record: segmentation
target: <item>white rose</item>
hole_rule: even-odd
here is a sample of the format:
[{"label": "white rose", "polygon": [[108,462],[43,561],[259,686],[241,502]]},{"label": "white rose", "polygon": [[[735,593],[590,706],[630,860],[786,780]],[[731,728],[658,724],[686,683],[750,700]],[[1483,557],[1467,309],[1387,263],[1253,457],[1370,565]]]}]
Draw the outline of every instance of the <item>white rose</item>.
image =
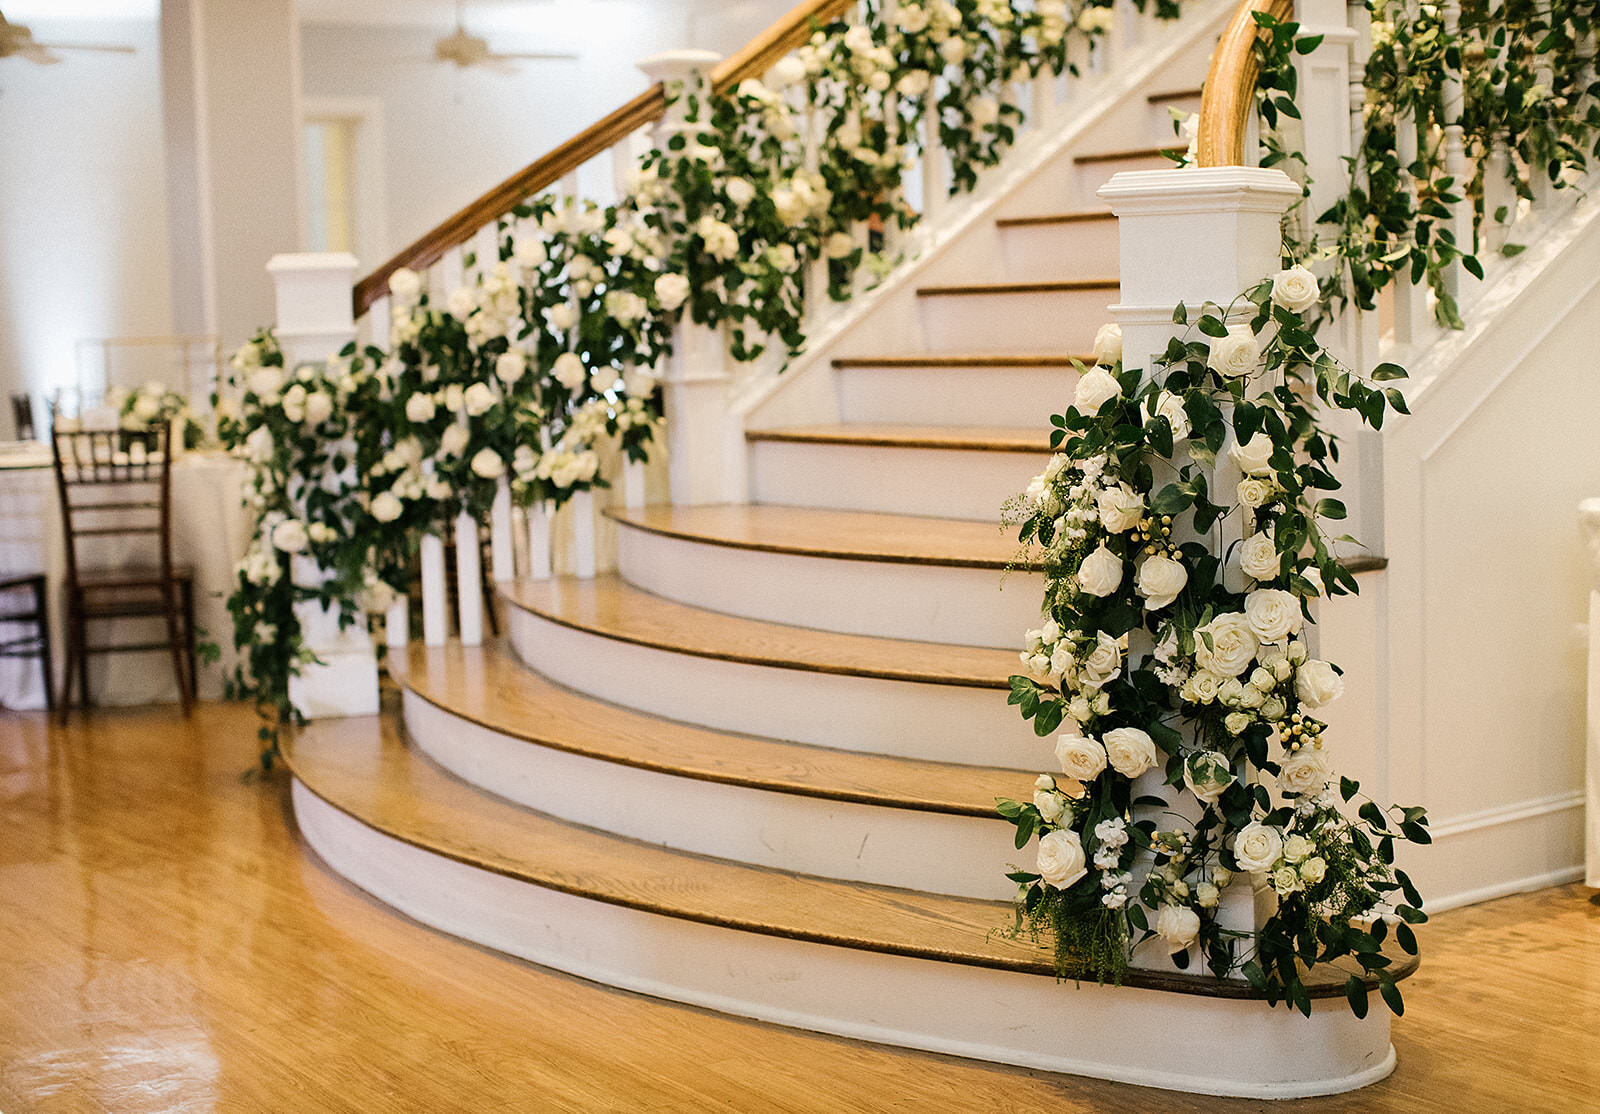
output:
[{"label": "white rose", "polygon": [[273,396],[281,389],[284,379],[283,369],[275,366],[264,366],[251,373],[247,380],[248,390],[264,400]]},{"label": "white rose", "polygon": [[992,96],[984,95],[972,99],[968,106],[968,110],[973,123],[981,127],[992,124],[998,119],[1000,106],[998,100]]},{"label": "white rose", "polygon": [[1124,565],[1122,558],[1112,552],[1102,543],[1098,548],[1085,557],[1079,567],[1078,579],[1081,590],[1091,595],[1105,597],[1116,591],[1123,579]]},{"label": "white rose", "polygon": [[1200,669],[1194,673],[1185,681],[1180,694],[1185,701],[1198,704],[1209,704],[1217,699],[1222,679],[1216,674],[1204,669]]},{"label": "white rose", "polygon": [[1284,839],[1283,850],[1283,857],[1288,863],[1297,864],[1309,857],[1314,848],[1313,844],[1301,834],[1293,834]]},{"label": "white rose", "polygon": [[1234,844],[1234,855],[1240,870],[1250,872],[1265,872],[1282,856],[1283,842],[1279,829],[1255,821],[1242,828],[1236,836]]},{"label": "white rose", "polygon": [[1252,535],[1243,542],[1240,549],[1240,568],[1248,576],[1257,580],[1273,580],[1279,575],[1280,561],[1273,534],[1269,531],[1263,531]]},{"label": "white rose", "polygon": [[1094,340],[1093,353],[1096,365],[1112,367],[1121,361],[1123,353],[1123,337],[1120,325],[1115,323],[1106,323],[1098,329]]},{"label": "white rose", "polygon": [[1226,336],[1213,339],[1207,363],[1210,368],[1226,378],[1238,378],[1250,375],[1258,368],[1261,356],[1260,345],[1248,324],[1230,325]]},{"label": "white rose", "polygon": [[1114,376],[1103,368],[1097,366],[1081,376],[1075,388],[1075,405],[1080,412],[1087,415],[1096,415],[1105,402],[1120,395],[1121,388]]},{"label": "white rose", "polygon": [[591,389],[598,394],[603,394],[614,386],[618,377],[615,369],[610,367],[597,368],[591,375],[589,381]]},{"label": "white rose", "polygon": [[1273,303],[1297,314],[1302,313],[1316,303],[1320,297],[1318,281],[1312,272],[1299,264],[1279,272],[1273,277],[1271,297]]},{"label": "white rose", "polygon": [[484,448],[474,455],[470,465],[473,472],[478,476],[484,479],[497,479],[505,472],[505,465],[499,454],[488,448]]},{"label": "white rose", "polygon": [[1299,874],[1305,883],[1314,885],[1323,881],[1326,875],[1326,862],[1322,857],[1313,856],[1300,865]]},{"label": "white rose", "polygon": [[949,65],[959,65],[964,61],[967,51],[967,46],[964,40],[956,37],[950,37],[940,44],[939,53],[942,59]]},{"label": "white rose", "polygon": [[539,267],[547,261],[548,253],[543,238],[530,234],[516,236],[513,245],[513,259],[521,266],[528,269]]},{"label": "white rose", "polygon": [[402,267],[391,273],[388,283],[388,289],[391,296],[397,303],[408,306],[416,301],[421,292],[421,280],[419,275],[411,269]]},{"label": "white rose", "polygon": [[414,423],[425,423],[430,421],[436,416],[436,405],[431,395],[418,393],[410,396],[406,401],[405,412],[408,420]]},{"label": "white rose", "polygon": [[1303,618],[1298,600],[1289,592],[1279,589],[1258,589],[1246,595],[1245,614],[1251,629],[1262,644],[1272,645],[1284,642],[1301,629]]},{"label": "white rose", "polygon": [[1036,869],[1046,883],[1059,890],[1065,890],[1084,877],[1087,872],[1087,862],[1080,838],[1076,832],[1069,829],[1062,829],[1051,832],[1040,839]]},{"label": "white rose", "polygon": [[1307,661],[1297,669],[1295,677],[1295,691],[1302,705],[1313,709],[1321,707],[1339,698],[1344,693],[1344,682],[1331,664],[1325,661],[1313,659]]},{"label": "white rose", "polygon": [[1199,915],[1186,905],[1163,904],[1157,916],[1156,933],[1165,942],[1172,953],[1184,951],[1196,942],[1200,927]]},{"label": "white rose", "polygon": [[399,517],[403,510],[403,505],[395,495],[389,492],[383,492],[373,497],[370,507],[371,514],[377,521],[385,523],[393,521]]},{"label": "white rose", "polygon": [[1254,509],[1264,506],[1273,500],[1275,488],[1269,481],[1255,476],[1247,476],[1236,486],[1237,499],[1241,506]]},{"label": "white rose", "polygon": [[463,405],[467,414],[474,417],[481,416],[494,406],[496,399],[493,391],[486,383],[473,383],[465,390],[463,398]]},{"label": "white rose", "polygon": [[285,519],[274,527],[271,536],[272,544],[283,552],[296,553],[304,551],[309,543],[309,534],[303,523],[295,519]]},{"label": "white rose", "polygon": [[[1223,677],[1236,677],[1248,668],[1259,649],[1259,644],[1248,618],[1243,613],[1224,613],[1196,631],[1195,646],[1196,661],[1202,669]],[[1210,640],[1210,647],[1206,643],[1206,635]]]},{"label": "white rose", "polygon": [[657,276],[653,287],[656,298],[662,309],[669,311],[675,310],[685,302],[690,291],[689,279],[680,274],[671,273]]},{"label": "white rose", "polygon": [[303,421],[305,416],[305,400],[308,394],[302,384],[296,383],[285,392],[281,400],[281,404],[285,417],[292,422],[299,423]]},{"label": "white rose", "polygon": [[161,401],[158,396],[151,394],[142,394],[135,402],[133,408],[134,416],[145,422],[151,422],[159,416],[161,409]]},{"label": "white rose", "polygon": [[465,286],[457,288],[450,293],[446,301],[446,309],[453,316],[459,319],[464,319],[471,314],[475,304],[474,292]]},{"label": "white rose", "polygon": [[1298,873],[1294,867],[1286,865],[1273,872],[1271,879],[1271,884],[1274,890],[1282,897],[1301,889],[1302,884]]},{"label": "white rose", "polygon": [[1140,522],[1145,510],[1143,498],[1126,485],[1119,484],[1102,490],[1097,499],[1097,507],[1102,525],[1111,533],[1120,533],[1130,530]]},{"label": "white rose", "polygon": [[578,354],[567,352],[556,358],[552,370],[555,377],[561,384],[571,390],[580,389],[587,377],[587,373]]},{"label": "white rose", "polygon": [[1107,732],[1102,740],[1110,765],[1119,773],[1126,777],[1132,778],[1144,773],[1156,765],[1158,757],[1155,745],[1149,734],[1139,728],[1123,727]]},{"label": "white rose", "polygon": [[304,408],[304,420],[306,424],[314,426],[319,425],[330,417],[334,408],[333,399],[326,392],[318,391],[306,396]]},{"label": "white rose", "polygon": [[1162,555],[1156,555],[1146,559],[1137,572],[1136,589],[1145,600],[1145,610],[1157,610],[1170,605],[1187,584],[1188,575],[1186,567],[1181,562]]},{"label": "white rose", "polygon": [[788,55],[775,64],[768,75],[768,79],[775,88],[782,88],[800,81],[806,77],[806,66],[801,59],[793,55]]},{"label": "white rose", "polygon": [[830,235],[824,243],[824,254],[830,259],[841,259],[850,255],[855,249],[855,239],[847,232],[840,231]]},{"label": "white rose", "polygon": [[467,428],[458,424],[451,424],[444,431],[441,437],[441,452],[450,456],[459,456],[465,451],[470,440],[470,435]]},{"label": "white rose", "polygon": [[1258,431],[1249,441],[1242,445],[1236,444],[1229,448],[1229,457],[1240,470],[1248,475],[1268,475],[1273,471],[1270,461],[1274,446],[1270,438],[1263,432]]},{"label": "white rose", "polygon": [[1053,823],[1059,820],[1065,809],[1064,799],[1054,791],[1036,790],[1033,797],[1034,804],[1041,816],[1046,822]]},{"label": "white rose", "polygon": [[727,181],[724,188],[729,199],[737,206],[741,208],[749,204],[755,195],[755,186],[747,180],[742,178],[732,178]]},{"label": "white rose", "polygon": [[1107,764],[1107,754],[1105,749],[1098,741],[1074,734],[1064,734],[1058,737],[1055,754],[1063,773],[1080,781],[1091,780],[1103,772]]},{"label": "white rose", "polygon": [[512,350],[502,354],[496,359],[495,373],[501,382],[509,386],[514,384],[522,378],[526,371],[526,355],[520,351]]},{"label": "white rose", "polygon": [[1199,800],[1209,804],[1215,802],[1235,780],[1225,755],[1216,751],[1204,751],[1192,755],[1184,762],[1184,783]]},{"label": "white rose", "polygon": [[908,96],[919,97],[927,91],[931,81],[931,76],[926,70],[911,70],[903,75],[899,80],[897,87],[898,91]]},{"label": "white rose", "polygon": [[1090,685],[1102,686],[1121,673],[1122,659],[1122,651],[1116,639],[1102,631],[1097,633],[1096,647],[1084,658],[1080,666],[1082,679]]},{"label": "white rose", "polygon": [[1181,398],[1173,393],[1163,390],[1157,394],[1153,415],[1166,419],[1171,429],[1174,442],[1186,440],[1191,434],[1191,426]]},{"label": "white rose", "polygon": [[1211,882],[1199,882],[1195,889],[1196,902],[1203,908],[1215,908],[1220,901],[1220,891],[1217,885]]},{"label": "white rose", "polygon": [[275,444],[270,430],[266,425],[255,427],[247,437],[245,441],[245,449],[250,459],[257,463],[264,463],[272,458],[275,450]]},{"label": "white rose", "polygon": [[1225,715],[1224,726],[1229,733],[1236,736],[1240,735],[1247,730],[1253,721],[1252,717],[1244,712],[1235,711]]},{"label": "white rose", "polygon": [[568,303],[561,303],[551,307],[548,311],[548,317],[552,327],[559,331],[564,332],[572,328],[577,319],[577,310]]}]

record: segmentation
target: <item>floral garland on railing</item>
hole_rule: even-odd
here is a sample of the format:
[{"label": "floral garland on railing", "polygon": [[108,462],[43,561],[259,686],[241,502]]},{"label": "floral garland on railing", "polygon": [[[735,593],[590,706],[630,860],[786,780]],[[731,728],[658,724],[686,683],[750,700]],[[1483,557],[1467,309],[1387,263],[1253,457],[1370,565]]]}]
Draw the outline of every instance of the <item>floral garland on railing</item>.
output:
[{"label": "floral garland on railing", "polygon": [[[470,284],[448,292],[425,292],[420,276],[402,269],[390,278],[391,336],[302,368],[288,369],[270,331],[240,349],[218,407],[220,440],[253,464],[246,491],[257,525],[229,602],[242,663],[230,687],[263,709],[264,763],[271,764],[279,724],[294,720],[288,685],[307,657],[293,603],[313,599],[339,607],[346,624],[362,624],[401,590],[417,537],[457,512],[483,515],[505,475],[518,503],[559,505],[575,492],[609,484],[604,462],[612,446],[633,461],[647,458],[661,414],[656,380],[680,317],[724,331],[733,358],[753,361],[775,345],[791,356],[804,347],[808,298],[850,299],[860,274],[879,280],[898,258],[885,233],[917,222],[903,189],[929,112],[937,113],[953,194],[965,192],[1014,144],[1024,112],[1011,101],[1012,83],[1073,70],[1073,42],[1089,50],[1112,27],[1110,0],[900,0],[890,21],[879,3],[865,3],[861,22],[830,22],[765,76],[709,98],[675,87],[668,97],[683,108],[684,130],[643,160],[625,198],[608,207],[537,197],[517,207],[496,231],[497,259],[466,260]],[[295,584],[286,562],[301,553],[326,573],[316,584]],[[826,290],[806,290],[813,262],[826,262]],[[1174,0],[1154,0],[1158,18],[1177,18]]]},{"label": "floral garland on railing", "polygon": [[[1056,456],[1007,512],[1025,545],[1041,553],[1046,583],[1044,624],[1030,632],[1010,697],[1042,737],[1056,732],[1059,773],[1040,776],[1031,802],[1003,801],[1000,813],[1016,825],[1018,849],[1039,835],[1037,866],[1010,874],[1019,885],[1019,917],[1052,938],[1063,973],[1119,980],[1134,947],[1157,937],[1183,968],[1195,948],[1216,976],[1241,973],[1271,1001],[1311,1011],[1303,974],[1317,964],[1354,959],[1345,990],[1356,1014],[1366,1014],[1368,978],[1397,1014],[1403,1005],[1383,951],[1392,901],[1399,947],[1415,955],[1413,925],[1426,919],[1418,892],[1393,863],[1396,840],[1429,841],[1423,810],[1362,804],[1353,820],[1340,810],[1319,710],[1343,692],[1338,666],[1312,657],[1301,632],[1317,599],[1356,590],[1321,524],[1345,517],[1332,467],[1338,445],[1317,421],[1317,403],[1354,412],[1376,429],[1404,400],[1381,382],[1406,375],[1395,364],[1380,365],[1368,381],[1339,365],[1315,340],[1308,317],[1319,302],[1317,279],[1297,266],[1254,288],[1227,308],[1209,305],[1148,371],[1122,368],[1119,330],[1109,325],[1097,340],[1097,366],[1081,374],[1072,408],[1053,419]],[[1229,926],[1218,914],[1232,888],[1250,887],[1255,876],[1268,888],[1277,908],[1257,931]],[[1360,785],[1342,777],[1337,795],[1349,803]],[[1172,320],[1190,324],[1181,304]]]}]

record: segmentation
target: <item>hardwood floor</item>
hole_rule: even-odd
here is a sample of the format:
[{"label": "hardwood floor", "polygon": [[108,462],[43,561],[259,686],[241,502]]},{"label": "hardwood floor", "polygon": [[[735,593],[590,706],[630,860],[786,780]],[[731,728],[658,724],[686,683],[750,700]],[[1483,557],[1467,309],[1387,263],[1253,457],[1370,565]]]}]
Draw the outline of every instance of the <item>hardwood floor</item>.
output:
[{"label": "hardwood floor", "polygon": [[1600,912],[1582,886],[1561,887],[1441,915],[1423,936],[1425,965],[1407,985],[1408,1015],[1394,1025],[1400,1065],[1391,1080],[1347,1096],[1282,1104],[1192,1097],[869,1046],[752,1023],[620,992],[501,957],[409,923],[330,874],[295,839],[278,782],[242,784],[256,744],[247,708],[204,704],[188,722],[167,708],[100,713],[59,730],[38,715],[0,714],[0,1110],[13,1114],[41,1111],[851,1111],[1139,1112],[1280,1111],[1595,1111],[1600,1093]]}]

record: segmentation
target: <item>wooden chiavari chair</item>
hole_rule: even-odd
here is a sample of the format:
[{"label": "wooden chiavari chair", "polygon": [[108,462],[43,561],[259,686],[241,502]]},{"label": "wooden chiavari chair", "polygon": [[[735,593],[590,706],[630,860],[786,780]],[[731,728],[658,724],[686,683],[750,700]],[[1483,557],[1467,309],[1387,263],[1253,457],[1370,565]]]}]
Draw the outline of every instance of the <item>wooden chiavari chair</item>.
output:
[{"label": "wooden chiavari chair", "polygon": [[31,598],[21,611],[0,609],[0,624],[26,624],[34,627],[32,632],[15,637],[0,639],[0,658],[38,658],[41,663],[43,690],[47,711],[55,711],[51,641],[48,613],[47,578],[41,572],[16,575],[0,575],[0,595],[26,590]]},{"label": "wooden chiavari chair", "polygon": [[[170,654],[185,715],[190,711],[197,682],[192,570],[173,565],[171,549],[171,485],[170,422],[136,430],[53,431],[53,455],[65,537],[67,654],[59,711],[63,723],[71,710],[73,677],[76,670],[84,706],[89,704],[89,655],[165,650]],[[87,636],[90,622],[139,618],[165,620],[166,641],[92,644]],[[154,554],[130,559],[120,553],[115,561],[85,560],[94,539],[122,539],[123,543],[141,543]]]}]

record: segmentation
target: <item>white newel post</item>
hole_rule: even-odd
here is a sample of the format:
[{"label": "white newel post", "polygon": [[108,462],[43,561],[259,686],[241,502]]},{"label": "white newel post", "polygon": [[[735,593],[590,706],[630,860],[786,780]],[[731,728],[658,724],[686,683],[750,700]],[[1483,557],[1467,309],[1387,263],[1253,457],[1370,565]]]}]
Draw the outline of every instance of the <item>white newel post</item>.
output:
[{"label": "white newel post", "polygon": [[[671,501],[677,504],[703,504],[745,501],[747,491],[747,465],[742,423],[732,404],[732,378],[726,346],[719,333],[684,317],[675,331],[672,356],[666,361],[663,390]],[[707,76],[720,56],[710,51],[680,50],[653,55],[637,64],[652,80],[699,91],[702,105],[708,87]],[[671,137],[705,129],[685,120],[687,96],[680,96],[669,106],[654,135],[657,148],[665,149]]]},{"label": "white newel post", "polygon": [[[276,293],[276,331],[288,370],[304,363],[324,361],[356,338],[351,294],[358,262],[347,252],[274,255],[267,265]],[[363,621],[341,629],[339,608],[307,601],[295,606],[304,644],[317,660],[304,665],[290,683],[289,698],[301,715],[310,718],[377,714],[379,707],[377,657],[370,632]],[[301,556],[291,562],[291,575],[298,586],[314,587],[326,581],[327,573],[310,558]]]},{"label": "white newel post", "polygon": [[1588,617],[1589,641],[1587,703],[1586,777],[1587,794],[1585,820],[1586,842],[1585,885],[1600,888],[1600,499],[1587,499],[1579,504],[1579,517],[1588,553],[1591,582]]},{"label": "white newel post", "polygon": [[[1123,330],[1124,366],[1150,368],[1171,337],[1183,330],[1172,322],[1173,309],[1180,301],[1190,308],[1191,322],[1206,300],[1223,305],[1280,268],[1280,217],[1301,194],[1300,187],[1276,169],[1221,167],[1127,172],[1118,174],[1098,192],[1119,218],[1121,299],[1110,311]],[[1224,890],[1217,921],[1226,928],[1252,932],[1265,920],[1269,907],[1258,908],[1258,898],[1245,875]],[[1138,948],[1132,959],[1134,966],[1170,970],[1174,966],[1158,938]],[[1136,791],[1172,798],[1159,769],[1142,776]],[[1236,482],[1218,474],[1211,489]],[[1214,546],[1230,541],[1218,530],[1212,541]],[[1225,449],[1218,470],[1228,467]]]}]

